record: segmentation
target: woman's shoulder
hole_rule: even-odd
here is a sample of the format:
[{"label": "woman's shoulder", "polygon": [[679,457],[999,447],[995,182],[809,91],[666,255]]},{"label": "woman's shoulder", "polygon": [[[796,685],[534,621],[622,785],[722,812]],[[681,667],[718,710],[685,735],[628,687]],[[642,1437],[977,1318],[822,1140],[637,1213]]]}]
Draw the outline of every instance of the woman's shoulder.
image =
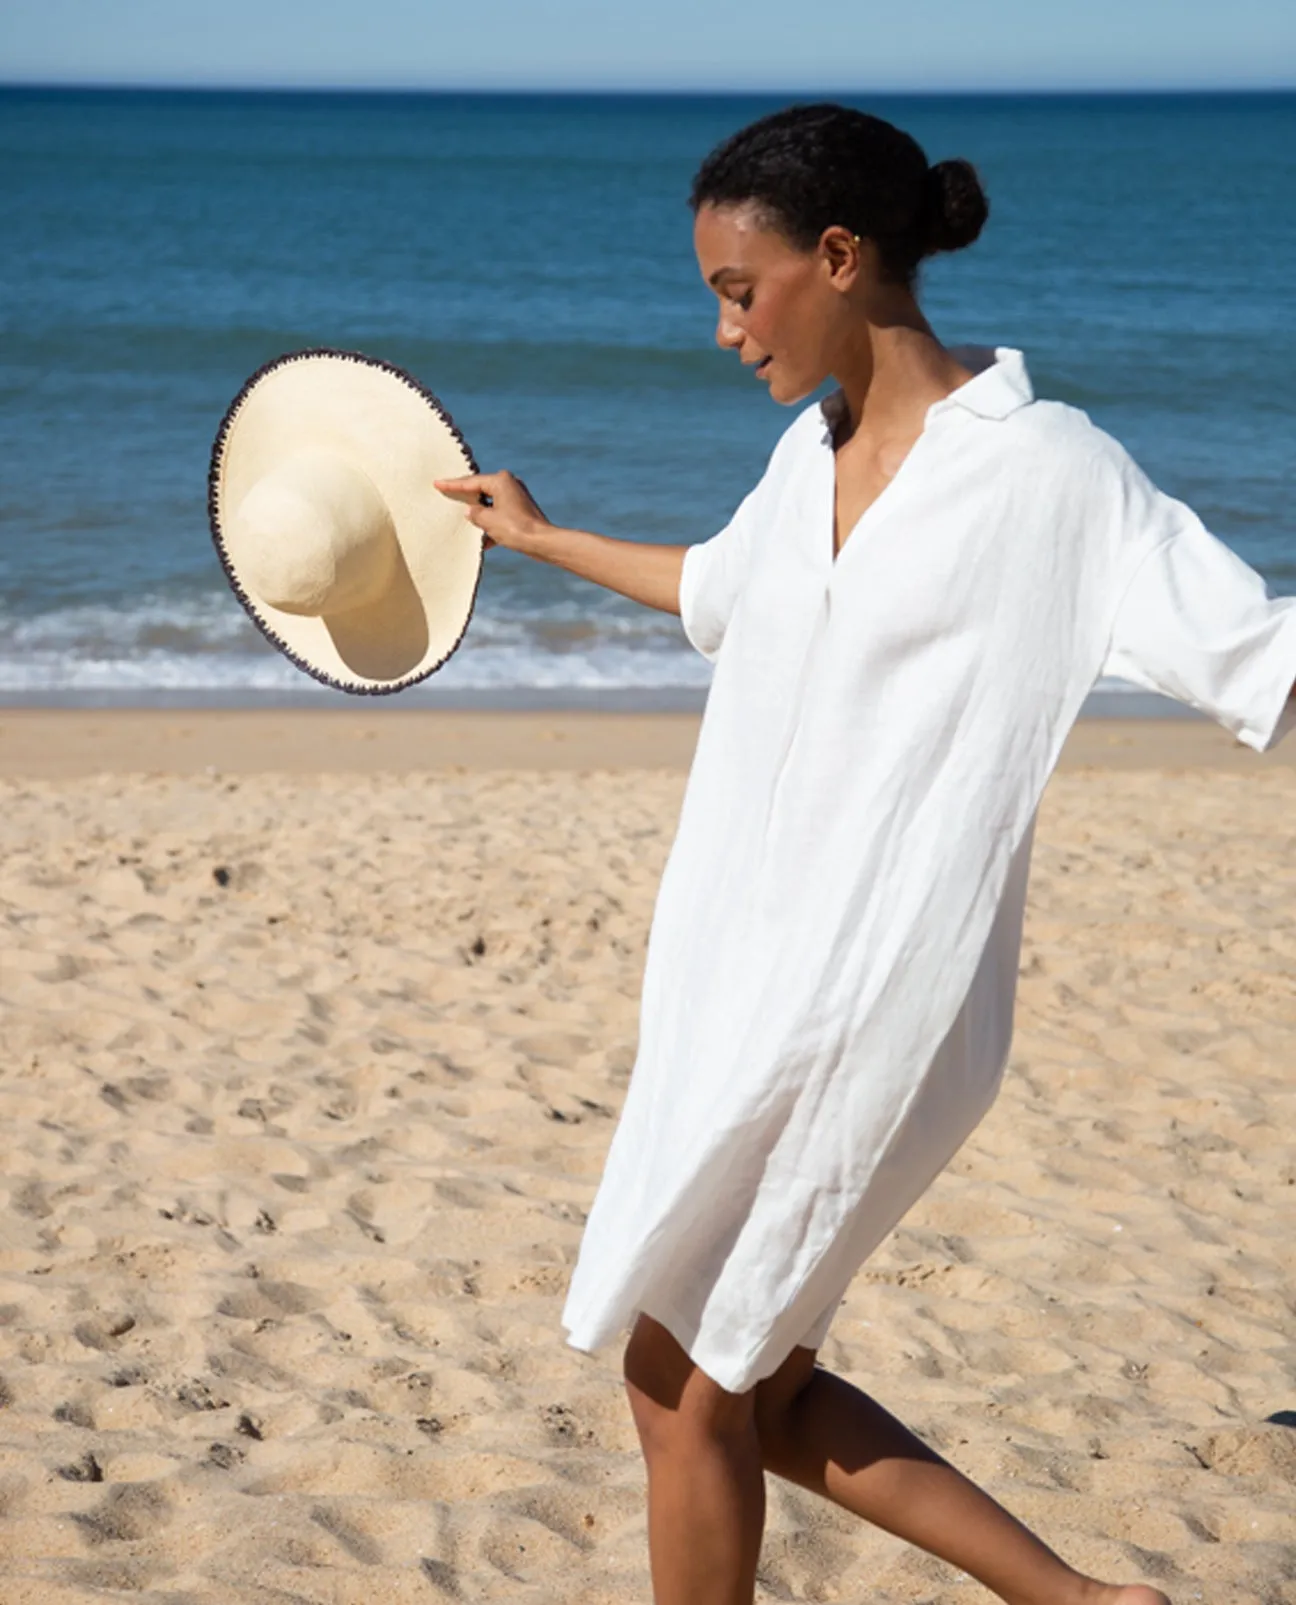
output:
[{"label": "woman's shoulder", "polygon": [[768,459],[761,483],[766,484],[779,481],[802,470],[809,459],[824,449],[825,444],[831,445],[833,427],[825,410],[831,398],[824,402],[813,402],[798,411],[776,441]]},{"label": "woman's shoulder", "polygon": [[997,432],[1007,454],[1023,472],[1044,473],[1082,482],[1121,476],[1133,465],[1128,453],[1118,440],[1096,423],[1082,407],[1046,397],[1038,397],[1003,420]]}]

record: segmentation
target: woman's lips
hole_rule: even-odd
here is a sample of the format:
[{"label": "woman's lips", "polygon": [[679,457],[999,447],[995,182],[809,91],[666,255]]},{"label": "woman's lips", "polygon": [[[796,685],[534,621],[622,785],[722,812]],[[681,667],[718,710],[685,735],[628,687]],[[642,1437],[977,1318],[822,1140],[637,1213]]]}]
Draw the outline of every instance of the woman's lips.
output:
[{"label": "woman's lips", "polygon": [[757,377],[764,377],[767,372],[772,361],[771,356],[766,356],[757,364],[754,371]]}]

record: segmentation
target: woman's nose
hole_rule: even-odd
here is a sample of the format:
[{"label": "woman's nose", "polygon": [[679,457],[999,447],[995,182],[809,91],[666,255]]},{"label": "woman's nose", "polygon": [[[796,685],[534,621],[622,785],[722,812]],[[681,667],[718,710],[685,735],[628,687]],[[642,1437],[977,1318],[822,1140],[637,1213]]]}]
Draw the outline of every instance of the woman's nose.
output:
[{"label": "woman's nose", "polygon": [[718,346],[722,349],[733,349],[740,346],[743,338],[740,330],[727,320],[725,315],[722,311],[718,318],[715,338]]}]

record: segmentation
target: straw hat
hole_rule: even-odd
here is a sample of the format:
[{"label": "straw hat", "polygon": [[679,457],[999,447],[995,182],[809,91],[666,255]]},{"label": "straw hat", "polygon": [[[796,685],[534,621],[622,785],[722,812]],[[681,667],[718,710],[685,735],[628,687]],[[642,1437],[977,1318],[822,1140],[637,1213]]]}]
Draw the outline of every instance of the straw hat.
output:
[{"label": "straw hat", "polygon": [[260,631],[298,667],[329,686],[356,694],[384,694],[402,690],[434,673],[456,649],[470,620],[481,570],[484,539],[461,505],[435,490],[433,480],[478,471],[468,446],[438,400],[403,370],[356,353],[311,349],[282,356],[253,375],[232,404],[216,437],[209,478],[209,518],[218,555],[234,592]]}]

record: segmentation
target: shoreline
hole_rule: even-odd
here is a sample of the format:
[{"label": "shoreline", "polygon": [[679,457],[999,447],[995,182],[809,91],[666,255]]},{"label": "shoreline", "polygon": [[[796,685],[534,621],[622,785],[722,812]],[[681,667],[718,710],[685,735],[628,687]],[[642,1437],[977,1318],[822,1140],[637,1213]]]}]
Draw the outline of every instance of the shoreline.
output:
[{"label": "shoreline", "polygon": [[[62,780],[97,774],[399,773],[468,770],[563,771],[686,770],[691,760],[700,719],[697,712],[384,708],[366,707],[246,708],[0,708],[0,778]],[[1090,716],[1075,725],[1058,767],[1177,770],[1203,769],[1253,773],[1296,766],[1296,743],[1285,744],[1273,753],[1258,756],[1210,721],[1190,716],[1171,718]]]},{"label": "shoreline", "polygon": [[[554,714],[577,711],[600,713],[701,713],[708,695],[706,686],[533,687],[451,688],[425,682],[394,696],[368,696],[340,693],[303,678],[301,684],[287,689],[225,688],[133,688],[0,691],[0,716],[13,709],[221,711],[309,709],[354,711],[365,707],[376,712],[428,710]],[[1101,683],[1084,701],[1080,718],[1198,719],[1200,715],[1173,700],[1133,688]]]}]

